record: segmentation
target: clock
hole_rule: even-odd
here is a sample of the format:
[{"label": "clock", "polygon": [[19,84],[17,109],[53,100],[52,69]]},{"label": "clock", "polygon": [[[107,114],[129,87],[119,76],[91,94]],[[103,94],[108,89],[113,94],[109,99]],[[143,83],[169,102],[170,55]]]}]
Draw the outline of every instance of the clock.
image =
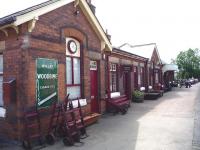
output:
[{"label": "clock", "polygon": [[67,46],[67,47],[69,51],[69,52],[73,54],[77,52],[77,45],[75,41],[73,40],[69,40]]}]

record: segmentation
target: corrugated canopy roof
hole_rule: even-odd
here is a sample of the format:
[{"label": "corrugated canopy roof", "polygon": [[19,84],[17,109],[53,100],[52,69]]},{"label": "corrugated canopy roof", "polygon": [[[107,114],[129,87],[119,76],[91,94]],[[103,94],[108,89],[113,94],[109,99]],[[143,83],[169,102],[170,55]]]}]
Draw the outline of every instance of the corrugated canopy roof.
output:
[{"label": "corrugated canopy roof", "polygon": [[150,59],[153,53],[155,46],[156,45],[145,45],[137,46],[133,46],[129,44],[126,44],[120,47],[120,48],[125,51],[130,53],[138,55],[143,57],[148,58]]},{"label": "corrugated canopy roof", "polygon": [[127,52],[141,56],[149,59],[150,60],[153,54],[154,49],[155,49],[159,58],[160,63],[162,63],[158,52],[156,44],[154,43],[139,45],[132,45],[128,43],[126,43],[122,45],[121,44],[120,49],[121,49]]},{"label": "corrugated canopy roof", "polygon": [[165,64],[162,69],[163,72],[170,71],[179,71],[178,66],[175,64]]}]

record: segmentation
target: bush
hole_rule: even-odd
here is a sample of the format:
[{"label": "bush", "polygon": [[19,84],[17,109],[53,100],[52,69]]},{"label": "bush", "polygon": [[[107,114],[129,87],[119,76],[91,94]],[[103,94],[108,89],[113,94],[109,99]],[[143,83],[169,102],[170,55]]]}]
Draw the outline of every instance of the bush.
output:
[{"label": "bush", "polygon": [[144,93],[140,91],[136,90],[137,91],[133,91],[132,100],[133,102],[142,103],[144,100]]},{"label": "bush", "polygon": [[144,97],[144,93],[138,90],[135,90],[133,93],[133,97],[138,98]]}]

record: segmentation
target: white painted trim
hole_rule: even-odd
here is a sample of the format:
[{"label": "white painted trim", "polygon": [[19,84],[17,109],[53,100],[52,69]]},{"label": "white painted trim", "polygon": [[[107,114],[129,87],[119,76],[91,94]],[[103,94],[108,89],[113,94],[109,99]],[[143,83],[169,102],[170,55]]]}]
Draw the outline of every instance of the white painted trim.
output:
[{"label": "white painted trim", "polygon": [[8,31],[7,33],[6,29],[0,29],[0,31],[4,32],[5,36],[8,37]]},{"label": "white painted trim", "polygon": [[38,17],[51,11],[63,6],[64,5],[65,5],[73,1],[74,0],[61,0],[59,1],[58,1],[54,3],[50,4],[46,6],[35,10],[20,16],[18,16],[16,17],[16,21],[14,23],[15,26],[17,26],[33,19]]},{"label": "white painted trim", "polygon": [[34,29],[37,19],[38,21],[38,16],[37,18],[32,19],[34,20],[29,21],[28,26],[28,32],[32,32],[33,28]]},{"label": "white painted trim", "polygon": [[[104,31],[100,25],[98,21],[94,15],[90,8],[85,0],[80,0],[79,4],[81,8],[83,11],[83,12],[90,22],[92,26],[97,33],[97,35],[99,35],[100,40],[101,38],[101,48],[102,46],[101,50],[102,50],[107,47],[109,51],[112,51],[112,46],[106,35]],[[105,45],[104,43],[105,41]]]},{"label": "white painted trim", "polygon": [[[38,16],[40,16],[49,12],[65,5],[69,3],[74,1],[74,0],[61,0],[43,7],[22,15],[16,17],[16,21],[14,23],[0,27],[0,29],[3,29],[7,27],[13,27],[16,31],[18,34],[18,30],[17,26],[22,24],[31,20],[34,20],[34,22],[30,23],[30,31],[33,29],[35,21],[40,17]],[[78,4],[86,17],[100,39],[101,41],[101,50],[105,50],[112,51],[112,47],[110,42],[107,37],[104,31],[99,23],[97,19],[93,13],[85,0],[75,0],[75,1],[74,4],[75,8]]]}]

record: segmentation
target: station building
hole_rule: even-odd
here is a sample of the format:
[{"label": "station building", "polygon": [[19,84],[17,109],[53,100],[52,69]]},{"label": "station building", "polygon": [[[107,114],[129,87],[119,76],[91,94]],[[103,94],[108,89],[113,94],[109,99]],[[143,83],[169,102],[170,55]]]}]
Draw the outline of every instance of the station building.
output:
[{"label": "station building", "polygon": [[[3,82],[1,89],[2,96],[0,102],[1,105],[5,111],[5,116],[0,118],[0,134],[17,140],[21,139],[24,128],[23,123],[23,114],[28,109],[37,109],[41,110],[41,127],[43,132],[49,121],[50,111],[50,107],[55,100],[62,101],[68,93],[70,99],[82,98],[87,100],[87,105],[84,109],[85,115],[89,115],[92,113],[100,113],[105,111],[105,104],[106,80],[105,76],[106,54],[112,52],[112,47],[110,42],[95,15],[95,8],[89,1],[81,0],[56,0],[52,1],[48,1],[13,14],[0,19],[1,67],[1,79]],[[97,117],[95,115],[91,117]]]},{"label": "station building", "polygon": [[[88,125],[96,121],[100,115],[106,111],[106,100],[114,96],[126,95],[127,99],[131,99],[132,91],[145,87],[146,91],[150,85],[155,88],[162,83],[162,66],[156,45],[154,44],[152,49],[144,50],[145,45],[134,46],[132,49],[142,48],[143,50],[128,51],[125,47],[113,48],[110,41],[110,37],[103,29],[95,14],[95,9],[90,0],[51,0],[7,16],[0,19],[0,94],[0,135],[16,140],[22,140],[24,131],[24,113],[29,110],[39,109],[41,120],[41,128],[45,135],[51,113],[51,106],[55,101],[62,102],[69,93],[69,99],[81,99],[86,100],[86,104],[83,108],[84,114],[87,118]],[[150,55],[144,55],[139,52],[144,51]]]}]

